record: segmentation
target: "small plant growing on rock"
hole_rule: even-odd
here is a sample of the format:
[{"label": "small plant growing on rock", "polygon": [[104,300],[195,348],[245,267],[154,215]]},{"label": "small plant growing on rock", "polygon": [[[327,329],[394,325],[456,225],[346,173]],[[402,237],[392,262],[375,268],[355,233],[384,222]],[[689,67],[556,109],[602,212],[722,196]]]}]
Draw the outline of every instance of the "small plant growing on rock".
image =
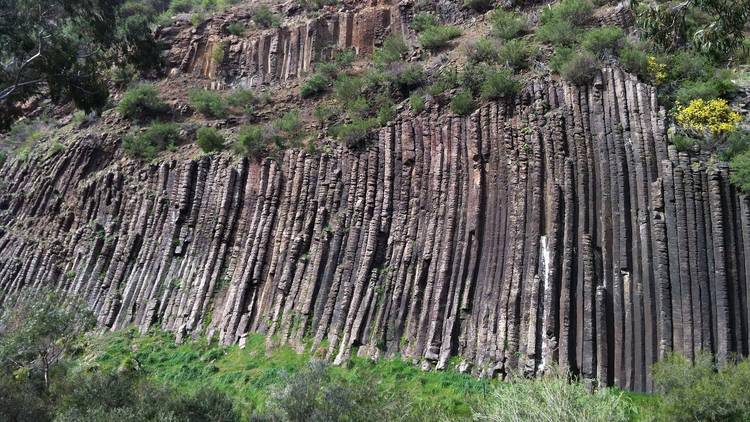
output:
[{"label": "small plant growing on rock", "polygon": [[143,84],[135,87],[127,91],[123,96],[118,106],[118,110],[125,118],[134,119],[143,119],[152,118],[164,113],[168,110],[167,106],[159,97],[159,93],[153,85]]},{"label": "small plant growing on rock", "polygon": [[245,32],[246,28],[245,27],[242,23],[238,22],[231,22],[227,27],[227,32],[232,35],[238,36],[242,36]]},{"label": "small plant growing on rock", "polygon": [[483,37],[472,43],[469,43],[466,47],[466,52],[468,60],[472,63],[489,63],[487,64],[497,63],[499,59],[499,52],[502,47],[501,43],[496,40],[484,37]]},{"label": "small plant growing on rock", "polygon": [[371,135],[373,129],[377,127],[378,123],[377,119],[371,118],[369,119],[355,119],[350,123],[337,126],[332,128],[332,134],[349,148],[352,149],[360,149],[364,147]]},{"label": "small plant growing on rock", "polygon": [[460,116],[465,116],[470,114],[475,108],[475,103],[472,95],[470,91],[466,90],[462,90],[462,91],[455,95],[451,100],[450,106],[452,111],[456,114]]},{"label": "small plant growing on rock", "polygon": [[518,92],[520,85],[518,81],[513,76],[512,72],[508,69],[501,69],[490,73],[489,73],[481,87],[481,96],[483,100],[493,100],[514,95]]},{"label": "small plant growing on rock", "polygon": [[268,152],[268,146],[266,141],[263,136],[263,128],[256,125],[241,127],[235,147],[239,153],[251,158],[260,158]]},{"label": "small plant growing on rock", "polygon": [[438,50],[447,46],[450,41],[461,36],[462,33],[461,29],[455,26],[445,25],[438,25],[426,28],[419,36],[419,40],[423,47],[432,51]]},{"label": "small plant growing on rock", "polygon": [[320,94],[324,92],[328,87],[329,79],[320,73],[316,73],[312,75],[305,81],[300,90],[300,96],[303,98],[309,98]]},{"label": "small plant growing on rock", "polygon": [[189,92],[189,98],[191,105],[202,114],[208,117],[220,118],[225,116],[227,111],[226,101],[222,95],[214,91],[200,89],[196,89]]},{"label": "small plant growing on rock", "polygon": [[389,35],[384,41],[382,46],[374,51],[372,58],[374,63],[380,66],[384,66],[401,60],[402,56],[408,52],[408,47],[402,36],[396,35]]},{"label": "small plant growing on rock", "polygon": [[430,27],[438,25],[439,23],[436,17],[432,14],[428,12],[418,12],[413,18],[411,23],[411,27],[418,33],[423,31]]},{"label": "small plant growing on rock", "polygon": [[224,138],[217,129],[209,127],[203,127],[197,130],[196,141],[199,146],[204,152],[209,153],[223,150],[225,141]]},{"label": "small plant growing on rock", "polygon": [[409,105],[413,112],[417,114],[422,112],[425,108],[425,103],[424,99],[422,95],[418,93],[413,93],[409,98]]},{"label": "small plant growing on rock", "polygon": [[582,47],[593,54],[601,57],[607,54],[617,54],[624,45],[625,41],[625,35],[621,28],[612,26],[606,26],[588,30],[583,36],[581,43]]},{"label": "small plant growing on rock", "polygon": [[180,139],[179,132],[179,125],[172,123],[163,123],[157,122],[152,125],[142,133],[132,133],[124,137],[122,141],[122,146],[125,152],[134,158],[148,160],[155,158],[157,153],[164,150],[173,148]]},{"label": "small plant growing on rock", "polygon": [[490,17],[491,28],[491,34],[495,37],[507,40],[512,39],[519,35],[524,29],[526,25],[526,18],[519,13],[505,10],[499,8],[494,11]]},{"label": "small plant growing on rock", "polygon": [[498,61],[514,69],[518,70],[528,68],[533,49],[532,45],[527,41],[519,39],[514,39],[506,42],[498,52]]},{"label": "small plant growing on rock", "polygon": [[599,66],[598,62],[592,54],[587,52],[580,52],[572,55],[568,61],[562,66],[560,73],[565,79],[576,85],[585,85],[593,81]]},{"label": "small plant growing on rock", "polygon": [[260,5],[255,11],[252,19],[259,27],[265,28],[278,27],[280,24],[280,20],[278,16],[274,14],[270,8],[266,5]]}]

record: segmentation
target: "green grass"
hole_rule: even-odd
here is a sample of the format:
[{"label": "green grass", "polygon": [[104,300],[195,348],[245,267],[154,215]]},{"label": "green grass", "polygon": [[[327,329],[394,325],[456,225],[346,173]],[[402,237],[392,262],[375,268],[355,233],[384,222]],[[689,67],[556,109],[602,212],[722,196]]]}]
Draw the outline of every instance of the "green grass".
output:
[{"label": "green grass", "polygon": [[[124,366],[132,366],[134,362],[152,380],[169,386],[185,394],[193,393],[201,387],[214,387],[230,396],[244,416],[264,411],[273,388],[284,383],[284,374],[294,374],[305,368],[312,356],[308,353],[298,353],[289,346],[266,347],[266,339],[260,335],[250,335],[243,350],[236,346],[223,346],[208,343],[205,339],[187,340],[182,344],[176,345],[171,334],[155,331],[141,337],[135,330],[117,332],[90,338],[78,360],[81,369],[95,367],[104,371],[112,371]],[[383,359],[376,361],[366,358],[353,357],[344,365],[330,368],[331,376],[355,384],[376,380],[378,391],[398,397],[408,397],[411,405],[424,410],[424,414],[442,414],[452,420],[470,420],[474,411],[490,397],[494,388],[513,389],[513,385],[494,380],[481,379],[451,370],[425,372],[405,361],[397,359]],[[649,412],[658,405],[658,397],[650,395],[624,392],[625,396],[639,408]]]},{"label": "green grass", "polygon": [[[263,412],[272,386],[282,383],[284,373],[295,373],[304,368],[312,356],[308,353],[298,353],[289,346],[281,346],[266,351],[265,338],[259,335],[250,335],[244,350],[235,345],[226,347],[208,343],[204,340],[195,340],[176,345],[171,334],[156,332],[141,337],[132,330],[113,333],[90,340],[85,357],[79,361],[85,366],[94,366],[105,371],[116,370],[124,362],[134,359],[145,373],[156,382],[163,383],[186,393],[194,392],[201,386],[212,386],[226,393],[236,401],[243,414],[248,415],[255,410]],[[346,365],[331,368],[332,375],[351,382],[375,378],[379,380],[379,389],[409,396],[415,406],[437,406],[451,418],[469,419],[474,406],[493,382],[452,371],[423,372],[416,367],[400,360],[382,360],[375,362],[370,359],[353,357]]]}]

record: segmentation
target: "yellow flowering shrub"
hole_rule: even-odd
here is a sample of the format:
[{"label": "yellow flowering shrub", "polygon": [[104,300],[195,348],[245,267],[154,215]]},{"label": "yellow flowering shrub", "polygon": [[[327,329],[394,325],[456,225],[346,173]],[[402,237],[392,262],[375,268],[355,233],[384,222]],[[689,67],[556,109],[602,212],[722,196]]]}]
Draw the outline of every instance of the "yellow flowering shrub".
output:
[{"label": "yellow flowering shrub", "polygon": [[678,103],[675,119],[685,130],[703,135],[716,136],[724,135],[732,132],[736,130],[738,125],[742,120],[742,116],[738,113],[732,110],[726,100],[722,99],[705,100],[701,99],[694,99],[685,107]]},{"label": "yellow flowering shrub", "polygon": [[661,63],[657,60],[655,56],[648,56],[647,61],[647,70],[649,74],[652,78],[655,83],[658,84],[662,82],[666,79],[667,75],[666,70],[666,64]]}]

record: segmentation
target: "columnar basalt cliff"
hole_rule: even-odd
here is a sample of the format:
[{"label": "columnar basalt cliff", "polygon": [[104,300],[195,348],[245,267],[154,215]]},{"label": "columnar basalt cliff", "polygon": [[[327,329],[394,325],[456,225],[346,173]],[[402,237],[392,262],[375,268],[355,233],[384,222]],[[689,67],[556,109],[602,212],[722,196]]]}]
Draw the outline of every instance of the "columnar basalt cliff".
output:
[{"label": "columnar basalt cliff", "polygon": [[[167,63],[171,74],[187,73],[216,81],[220,84],[227,82],[237,85],[256,86],[295,79],[311,72],[313,62],[329,57],[335,49],[352,49],[359,54],[372,53],[376,43],[382,39],[387,31],[405,31],[406,23],[402,21],[399,7],[375,2],[375,4],[356,11],[331,12],[316,19],[244,35],[232,35],[227,32],[227,26],[232,23],[251,23],[252,13],[218,15],[193,28],[187,22],[161,29],[157,34],[162,41],[170,47],[167,53]],[[222,49],[223,54],[214,54],[215,49]]]},{"label": "columnar basalt cliff", "polygon": [[492,375],[518,369],[534,375],[555,362],[592,380],[638,390],[650,389],[649,365],[673,350],[689,355],[709,349],[722,361],[734,353],[747,354],[750,259],[750,201],[729,185],[727,170],[674,150],[665,138],[664,111],[657,108],[654,89],[615,69],[604,69],[591,87],[575,87],[544,78],[531,82],[513,104],[487,104],[465,119],[435,107],[417,117],[403,112],[365,151],[351,151],[336,145],[328,155],[289,149],[278,160],[240,160],[228,154],[144,164],[121,158],[116,135],[84,138],[56,156],[29,163],[11,162],[0,169],[0,302],[48,286],[89,301],[102,326],[115,329],[133,324],[145,330],[156,324],[184,336],[207,333],[226,343],[242,342],[248,332],[259,332],[302,348],[308,338],[333,361],[344,361],[353,351],[373,357],[400,354],[420,360],[424,367],[446,368],[451,355],[462,358],[461,368]]}]

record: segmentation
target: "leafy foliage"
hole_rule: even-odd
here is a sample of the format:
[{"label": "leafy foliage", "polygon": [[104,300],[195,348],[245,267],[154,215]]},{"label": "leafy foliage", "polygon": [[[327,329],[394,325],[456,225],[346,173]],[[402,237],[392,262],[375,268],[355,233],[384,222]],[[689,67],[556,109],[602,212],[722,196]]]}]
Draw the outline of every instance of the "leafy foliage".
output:
[{"label": "leafy foliage", "polygon": [[209,153],[222,150],[225,142],[224,138],[217,129],[208,127],[203,127],[197,130],[196,141],[199,146],[204,152]]},{"label": "leafy foliage", "polygon": [[201,113],[208,117],[220,118],[225,116],[227,112],[227,106],[226,101],[222,95],[215,91],[200,89],[195,89],[190,91],[188,97],[192,106]]},{"label": "leafy foliage", "polygon": [[475,103],[472,95],[470,91],[466,90],[462,90],[462,91],[456,94],[451,100],[450,106],[452,111],[456,114],[460,116],[465,116],[470,114],[475,108]]},{"label": "leafy foliage", "polygon": [[252,19],[256,24],[263,28],[279,27],[280,23],[280,20],[278,16],[274,14],[272,10],[266,5],[260,5],[254,12]]},{"label": "leafy foliage", "polygon": [[118,106],[118,110],[125,118],[134,119],[145,119],[155,117],[166,112],[168,108],[166,104],[160,99],[159,93],[153,85],[145,84],[141,84],[127,91],[123,96]]},{"label": "leafy foliage", "polygon": [[678,105],[675,115],[676,121],[687,131],[698,134],[704,137],[718,137],[732,132],[736,130],[738,125],[742,120],[742,116],[738,113],[732,110],[726,100],[722,99],[704,100],[700,98],[691,101],[687,106]]},{"label": "leafy foliage", "polygon": [[491,28],[491,34],[496,37],[507,40],[514,38],[524,31],[526,20],[524,16],[519,13],[499,8],[494,11],[490,17]]},{"label": "leafy foliage", "polygon": [[158,152],[175,147],[180,138],[178,125],[174,123],[166,123],[156,122],[141,133],[134,132],[123,137],[122,143],[122,147],[126,153],[134,158],[148,160],[155,158]]},{"label": "leafy foliage", "polygon": [[421,32],[430,27],[438,25],[439,23],[436,17],[432,13],[426,12],[418,12],[413,18],[411,22],[411,26],[417,33]]},{"label": "leafy foliage", "polygon": [[481,87],[481,98],[485,100],[493,100],[514,95],[519,90],[520,86],[519,82],[514,78],[511,71],[507,69],[501,69],[490,73],[489,73],[486,78]]},{"label": "leafy foliage", "polygon": [[606,54],[616,54],[624,45],[625,39],[625,35],[621,28],[612,26],[606,26],[592,29],[584,33],[581,43],[582,47],[595,55],[602,56]]},{"label": "leafy foliage", "polygon": [[383,46],[377,49],[373,52],[372,61],[379,66],[388,65],[401,60],[402,55],[408,52],[408,47],[402,37],[398,35],[390,35],[384,39]]},{"label": "leafy foliage", "polygon": [[445,25],[437,25],[435,26],[430,26],[422,31],[419,36],[419,40],[424,48],[434,51],[443,48],[448,45],[448,42],[462,35],[461,29],[455,26]]},{"label": "leafy foliage", "polygon": [[[750,384],[750,362],[745,360],[737,364],[729,363],[716,367],[710,354],[697,353],[694,364],[680,355],[674,354],[653,366],[653,378],[656,389],[663,396],[661,420],[685,421],[689,420],[712,421],[735,421],[750,420],[750,402],[747,395],[747,389]],[[743,160],[748,159],[743,155]]]},{"label": "leafy foliage", "polygon": [[556,368],[552,368],[541,381],[533,380],[519,376],[511,376],[509,384],[496,387],[487,401],[483,402],[477,419],[489,421],[550,421],[573,422],[581,421],[596,422],[629,422],[632,412],[631,406],[620,394],[606,390],[599,390],[591,394],[583,384],[578,382],[569,382],[568,375]]},{"label": "leafy foliage", "polygon": [[500,49],[498,53],[498,61],[503,64],[517,70],[528,68],[531,55],[532,57],[533,46],[527,41],[520,39],[514,39],[506,42]]},{"label": "leafy foliage", "polygon": [[323,93],[327,88],[329,83],[329,79],[320,73],[316,73],[312,75],[305,81],[300,90],[300,96],[303,98],[308,98]]},{"label": "leafy foliage", "polygon": [[598,67],[598,63],[595,57],[591,54],[587,52],[580,52],[571,55],[568,61],[563,64],[560,71],[562,76],[567,80],[576,85],[584,85],[590,83],[596,75]]}]

